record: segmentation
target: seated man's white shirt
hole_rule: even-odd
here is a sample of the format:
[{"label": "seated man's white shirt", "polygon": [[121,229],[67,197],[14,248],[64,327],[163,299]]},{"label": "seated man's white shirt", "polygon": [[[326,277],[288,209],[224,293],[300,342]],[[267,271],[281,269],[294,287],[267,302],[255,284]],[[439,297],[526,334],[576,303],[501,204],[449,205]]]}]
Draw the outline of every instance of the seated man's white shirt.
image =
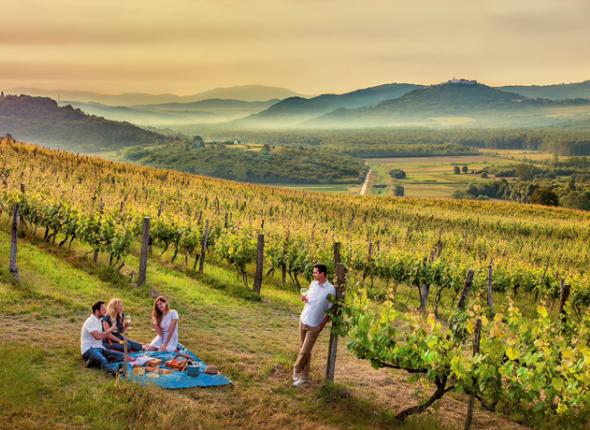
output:
[{"label": "seated man's white shirt", "polygon": [[314,280],[311,284],[306,295],[307,299],[300,317],[300,322],[311,327],[316,327],[320,325],[325,316],[326,312],[333,304],[328,300],[328,296],[336,296],[336,292],[334,286],[328,281],[320,285],[319,282]]},{"label": "seated man's white shirt", "polygon": [[94,331],[102,332],[102,326],[100,320],[93,315],[91,315],[84,323],[81,330],[81,353],[82,355],[88,350],[92,348],[99,348],[104,349],[104,347],[101,340],[96,339],[91,333]]}]

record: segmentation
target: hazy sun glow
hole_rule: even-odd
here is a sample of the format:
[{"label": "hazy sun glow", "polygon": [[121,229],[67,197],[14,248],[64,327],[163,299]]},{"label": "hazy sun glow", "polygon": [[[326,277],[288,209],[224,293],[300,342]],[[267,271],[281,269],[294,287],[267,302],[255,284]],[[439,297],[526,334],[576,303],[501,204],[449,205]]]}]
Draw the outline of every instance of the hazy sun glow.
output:
[{"label": "hazy sun glow", "polygon": [[302,93],[339,92],[389,82],[435,83],[456,76],[477,79],[489,84],[538,84],[582,81],[590,78],[590,0],[452,0],[379,1],[293,0],[240,1],[228,0],[203,1],[185,0],[163,1],[143,0],[90,2],[67,0],[22,0],[3,3],[0,29],[0,86],[7,88],[22,86],[100,91],[107,93],[135,91],[187,94],[215,87],[249,84],[284,86]]}]

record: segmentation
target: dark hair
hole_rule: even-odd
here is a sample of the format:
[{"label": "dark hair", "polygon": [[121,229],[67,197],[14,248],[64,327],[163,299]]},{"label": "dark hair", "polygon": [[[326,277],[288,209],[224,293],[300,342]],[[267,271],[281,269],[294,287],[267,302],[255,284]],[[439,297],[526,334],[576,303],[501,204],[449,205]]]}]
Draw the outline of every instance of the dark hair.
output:
[{"label": "dark hair", "polygon": [[312,267],[315,268],[317,268],[319,273],[322,273],[327,274],[327,269],[326,265],[322,264],[316,264]]},{"label": "dark hair", "polygon": [[103,301],[96,301],[92,306],[92,311],[93,315],[97,310],[100,310],[101,306],[105,304],[105,302]]}]

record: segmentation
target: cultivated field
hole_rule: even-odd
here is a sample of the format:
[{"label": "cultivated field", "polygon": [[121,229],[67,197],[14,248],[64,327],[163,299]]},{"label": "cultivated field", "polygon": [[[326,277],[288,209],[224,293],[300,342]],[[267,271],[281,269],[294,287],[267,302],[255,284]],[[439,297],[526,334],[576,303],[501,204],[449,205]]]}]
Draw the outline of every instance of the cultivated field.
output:
[{"label": "cultivated field", "polygon": [[[501,156],[490,155],[426,157],[388,158],[366,159],[373,173],[371,184],[370,195],[392,195],[392,186],[397,183],[405,188],[405,196],[414,197],[449,197],[456,191],[465,190],[470,183],[484,183],[494,179],[492,174],[487,178],[482,178],[480,173],[471,173],[473,171],[480,171],[486,167],[502,166],[514,163],[515,159],[505,158]],[[393,169],[400,169],[405,171],[407,175],[406,179],[400,180],[391,178],[389,171]],[[455,166],[461,167],[466,165],[470,173],[455,174],[453,170]],[[530,156],[545,157],[549,154],[535,153]]]}]

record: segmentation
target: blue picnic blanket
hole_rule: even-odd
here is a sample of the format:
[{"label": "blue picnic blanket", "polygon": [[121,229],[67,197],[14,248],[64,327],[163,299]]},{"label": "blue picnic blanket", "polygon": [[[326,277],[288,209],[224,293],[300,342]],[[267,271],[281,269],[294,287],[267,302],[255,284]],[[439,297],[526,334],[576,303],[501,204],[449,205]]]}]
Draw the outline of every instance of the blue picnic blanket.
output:
[{"label": "blue picnic blanket", "polygon": [[[197,377],[189,376],[186,371],[182,372],[174,370],[169,374],[156,374],[152,372],[148,372],[144,375],[139,375],[134,373],[132,363],[128,363],[128,379],[143,385],[150,384],[154,384],[166,389],[177,389],[199,387],[204,387],[221,386],[231,384],[230,380],[222,374],[213,375],[205,374],[204,372],[206,364],[190,351],[184,347],[180,347],[179,353],[186,354],[191,357],[194,362],[200,366],[200,372]],[[138,352],[129,354],[130,357],[135,358],[142,356],[147,356],[163,360],[160,368],[167,369],[165,362],[174,358],[176,353],[154,351],[152,352]]]}]

